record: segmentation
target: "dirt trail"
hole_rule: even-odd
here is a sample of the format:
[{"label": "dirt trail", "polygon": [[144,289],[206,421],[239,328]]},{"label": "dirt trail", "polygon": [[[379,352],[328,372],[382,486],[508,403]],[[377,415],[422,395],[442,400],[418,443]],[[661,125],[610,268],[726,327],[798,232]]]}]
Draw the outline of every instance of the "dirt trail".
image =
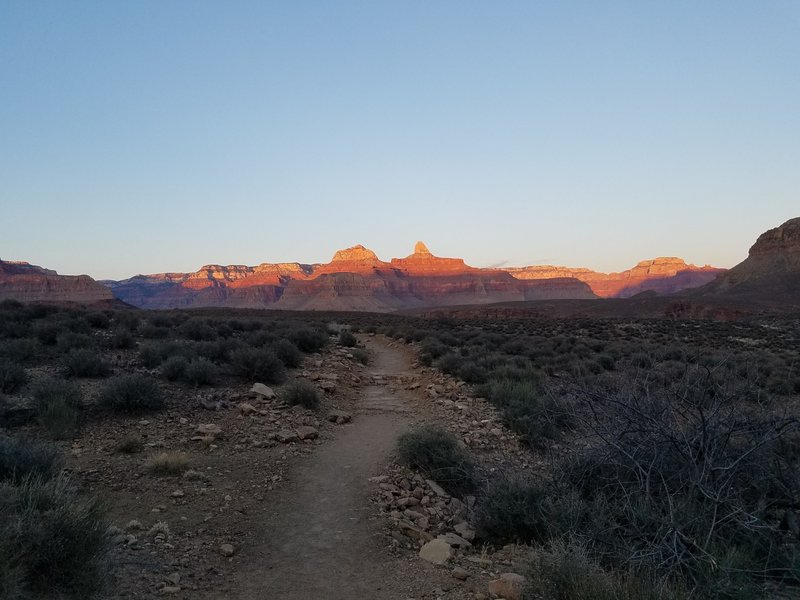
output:
[{"label": "dirt trail", "polygon": [[[401,390],[392,392],[384,385],[367,385],[351,424],[342,428],[334,441],[321,447],[294,470],[287,485],[273,499],[265,516],[263,537],[238,569],[237,581],[239,592],[229,597],[244,600],[263,600],[271,598],[307,600],[368,598],[378,600],[403,600],[409,597],[408,586],[398,581],[397,560],[389,555],[375,523],[370,521],[375,511],[368,498],[375,485],[368,481],[387,460],[400,433],[407,427],[410,416],[404,398],[407,393]],[[366,376],[388,377],[410,373],[409,358],[401,351],[373,338],[367,338],[366,342],[373,357]]]}]

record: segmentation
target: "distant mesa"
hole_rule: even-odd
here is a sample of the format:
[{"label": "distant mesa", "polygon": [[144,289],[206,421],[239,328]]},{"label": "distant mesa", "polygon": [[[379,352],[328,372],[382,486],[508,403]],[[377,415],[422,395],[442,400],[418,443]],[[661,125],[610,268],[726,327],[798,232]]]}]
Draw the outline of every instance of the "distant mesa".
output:
[{"label": "distant mesa", "polygon": [[418,240],[410,256],[382,261],[374,252],[361,244],[337,251],[330,262],[317,264],[285,263],[263,263],[256,266],[209,264],[192,273],[166,273],[136,276],[125,280],[96,282],[88,276],[67,276],[23,262],[0,261],[0,299],[11,298],[26,301],[64,301],[90,303],[116,298],[141,308],[235,307],[304,310],[343,310],[390,311],[419,308],[506,303],[534,300],[621,298],[675,295],[675,299],[704,296],[719,298],[733,297],[766,303],[800,305],[800,217],[762,234],[750,250],[749,258],[731,270],[688,264],[679,257],[661,257],[638,262],[633,268],[617,273],[603,273],[584,268],[544,265],[503,268],[475,268],[462,259],[433,256],[426,244]]},{"label": "distant mesa", "polygon": [[86,275],[70,276],[60,275],[55,271],[20,261],[0,261],[0,300],[10,299],[25,302],[51,302],[55,303],[70,302],[91,304],[114,300],[114,296],[108,288]]},{"label": "distant mesa", "polygon": [[335,253],[331,262],[358,262],[362,261],[375,262],[380,262],[380,261],[376,254],[371,250],[360,244],[343,250],[340,250]]}]

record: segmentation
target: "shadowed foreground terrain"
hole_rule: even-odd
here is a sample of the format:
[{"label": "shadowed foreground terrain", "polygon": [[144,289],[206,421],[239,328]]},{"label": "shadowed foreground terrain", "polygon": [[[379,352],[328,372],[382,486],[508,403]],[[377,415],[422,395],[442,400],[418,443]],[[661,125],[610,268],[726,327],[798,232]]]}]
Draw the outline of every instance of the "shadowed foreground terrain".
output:
[{"label": "shadowed foreground terrain", "polygon": [[800,319],[782,314],[720,321],[682,317],[472,317],[270,312],[221,310],[149,312],[62,308],[4,302],[0,307],[0,476],[3,507],[0,536],[0,598],[260,598],[272,595],[288,598],[519,598],[726,598],[795,597],[800,583],[800,478],[799,474]]}]

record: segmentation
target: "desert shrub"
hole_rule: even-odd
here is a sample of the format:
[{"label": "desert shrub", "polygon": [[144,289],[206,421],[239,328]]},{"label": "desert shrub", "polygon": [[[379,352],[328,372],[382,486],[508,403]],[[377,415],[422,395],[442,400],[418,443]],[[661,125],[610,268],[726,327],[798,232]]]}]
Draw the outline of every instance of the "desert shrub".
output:
[{"label": "desert shrub", "polygon": [[339,342],[342,346],[349,347],[353,347],[357,345],[357,340],[350,330],[346,329],[342,329],[342,330],[339,334]]},{"label": "desert shrub", "polygon": [[90,348],[94,346],[94,341],[90,336],[86,334],[71,332],[72,331],[59,334],[56,346],[60,353],[67,353],[74,349],[85,348]]},{"label": "desert shrub", "polygon": [[146,470],[152,474],[157,475],[179,475],[186,471],[189,467],[189,461],[187,455],[180,453],[171,452],[169,453],[161,453],[154,456],[149,459],[145,466]]},{"label": "desert shrub", "polygon": [[164,397],[156,381],[149,377],[137,374],[131,374],[114,377],[106,383],[100,394],[100,403],[112,409],[130,413],[137,413],[162,408],[165,402]]},{"label": "desert shrub", "polygon": [[36,406],[36,413],[38,421],[50,434],[55,439],[66,439],[72,436],[77,431],[80,421],[80,408],[82,395],[79,387],[73,382],[55,378],[45,378],[36,382],[32,391]]},{"label": "desert shrub", "polygon": [[2,436],[0,440],[0,482],[15,481],[21,481],[29,477],[51,478],[60,468],[61,460],[57,447],[51,443],[24,437],[8,437]]},{"label": "desert shrub", "polygon": [[64,360],[65,374],[69,377],[102,377],[106,376],[110,373],[111,369],[110,365],[103,360],[96,350],[85,348],[72,349]]},{"label": "desert shrub", "polygon": [[351,352],[354,359],[358,362],[364,365],[369,364],[370,356],[369,352],[367,350],[359,348],[354,348]]},{"label": "desert shrub", "polygon": [[297,381],[286,386],[281,393],[281,398],[290,405],[300,405],[308,409],[315,409],[319,406],[320,400],[319,393],[316,387],[309,383],[304,381]]},{"label": "desert shrub", "polygon": [[25,370],[22,366],[4,358],[0,360],[0,392],[7,393],[14,393],[27,382],[27,374]]},{"label": "desert shrub", "polygon": [[272,347],[274,352],[287,368],[298,368],[302,364],[303,356],[302,352],[292,342],[287,339],[279,339]]},{"label": "desert shrub", "polygon": [[213,363],[203,358],[193,360],[186,365],[181,378],[187,383],[198,386],[205,385],[214,385],[218,376],[218,369]]},{"label": "desert shrub", "polygon": [[521,476],[508,476],[493,482],[481,497],[475,511],[476,526],[478,535],[485,540],[503,544],[513,542],[529,543],[533,542],[542,543],[548,539],[550,513],[549,515],[547,492],[543,486]]},{"label": "desert shrub", "polygon": [[193,358],[194,354],[193,350],[184,343],[173,341],[162,341],[158,342],[150,342],[145,344],[140,348],[139,355],[140,359],[145,367],[150,368],[158,367],[163,361],[172,356],[182,356],[188,359]]},{"label": "desert shrub", "polygon": [[645,574],[639,575],[626,571],[606,571],[590,558],[590,554],[585,545],[576,540],[554,542],[534,552],[531,562],[526,593],[532,596],[550,598],[554,600],[687,600],[690,596],[680,584],[667,580],[660,580]]},{"label": "desert shrub", "polygon": [[135,435],[127,435],[115,445],[115,450],[117,453],[128,454],[135,454],[143,451],[144,447],[142,439]]},{"label": "desert shrub", "polygon": [[597,361],[600,366],[605,370],[610,371],[615,369],[616,361],[612,355],[607,353],[597,355]]},{"label": "desert shrub", "polygon": [[160,365],[160,375],[169,381],[176,381],[182,378],[185,372],[189,362],[185,357],[177,355],[168,358]]},{"label": "desert shrub", "polygon": [[120,327],[115,330],[109,341],[110,347],[116,349],[132,349],[135,345],[135,341],[131,332],[123,327]]},{"label": "desert shrub", "polygon": [[255,348],[263,348],[264,346],[271,345],[276,342],[276,337],[274,333],[262,330],[257,330],[252,332],[251,332],[246,336],[245,340],[248,345]]},{"label": "desert shrub", "polygon": [[114,314],[114,318],[120,328],[124,329],[132,333],[136,331],[140,325],[141,319],[138,313],[134,311],[116,311]]},{"label": "desert shrub", "polygon": [[85,317],[87,322],[92,328],[99,329],[108,329],[110,325],[110,318],[105,313],[99,312],[90,312]]},{"label": "desert shrub", "polygon": [[29,363],[35,358],[38,352],[39,348],[36,342],[30,339],[16,339],[12,340],[6,340],[0,343],[0,359],[3,359],[21,364]]},{"label": "desert shrub", "polygon": [[216,339],[218,335],[217,331],[204,320],[197,318],[191,318],[179,327],[179,331],[182,336],[194,341],[208,341]]},{"label": "desert shrub", "polygon": [[205,341],[197,342],[193,347],[195,352],[200,356],[216,363],[227,363],[230,359],[230,355],[237,349],[241,347],[241,343],[233,339],[224,339],[215,341]]},{"label": "desert shrub", "polygon": [[398,450],[401,461],[412,469],[418,470],[438,483],[451,494],[460,496],[473,490],[476,484],[474,463],[454,435],[437,425],[423,425],[403,434],[398,441]]},{"label": "desert shrub", "polygon": [[500,380],[492,382],[488,390],[488,399],[501,409],[503,420],[507,426],[519,435],[523,442],[533,447],[543,447],[548,440],[557,439],[562,430],[570,428],[573,423],[573,416],[566,408],[562,406],[550,395],[543,392],[536,384],[529,381]]},{"label": "desert shrub", "polygon": [[461,368],[464,363],[464,358],[460,355],[454,352],[448,352],[440,357],[435,364],[437,368],[446,373],[454,376],[458,376],[459,369]]},{"label": "desert shrub", "polygon": [[325,332],[318,329],[314,329],[307,327],[301,327],[290,332],[287,337],[291,341],[304,353],[310,353],[317,352],[324,348],[328,341],[328,337]]},{"label": "desert shrub", "polygon": [[7,598],[18,600],[56,596],[77,599],[90,598],[100,590],[106,577],[106,561],[109,544],[108,526],[105,521],[102,504],[92,498],[79,496],[75,486],[66,475],[51,479],[29,478],[16,485],[0,484],[0,512],[4,517],[0,522],[0,571],[3,577],[2,585]]},{"label": "desert shrub", "polygon": [[272,350],[266,349],[249,348],[245,347],[234,351],[231,355],[231,366],[235,373],[243,378],[264,383],[282,383],[286,377],[286,370],[283,363]]},{"label": "desert shrub", "polygon": [[778,416],[738,401],[737,383],[704,368],[687,369],[683,379],[661,389],[628,384],[622,387],[586,389],[577,394],[591,409],[579,414],[582,427],[594,437],[596,443],[557,465],[555,472],[556,496],[565,498],[576,491],[579,500],[569,520],[595,547],[605,549],[599,557],[608,564],[628,564],[637,572],[652,572],[660,577],[681,578],[702,597],[735,598],[765,577],[800,584],[800,555],[796,544],[789,544],[779,527],[793,518],[786,509],[800,489],[798,465],[785,458],[782,438],[798,434],[799,424],[795,418]]},{"label": "desert shrub", "polygon": [[138,333],[143,337],[149,339],[164,339],[169,337],[171,332],[170,328],[157,326],[152,323],[145,323],[138,326]]},{"label": "desert shrub", "polygon": [[52,346],[56,344],[59,336],[63,330],[62,328],[55,324],[50,322],[41,322],[34,325],[34,333],[39,342],[43,345],[48,346]]}]

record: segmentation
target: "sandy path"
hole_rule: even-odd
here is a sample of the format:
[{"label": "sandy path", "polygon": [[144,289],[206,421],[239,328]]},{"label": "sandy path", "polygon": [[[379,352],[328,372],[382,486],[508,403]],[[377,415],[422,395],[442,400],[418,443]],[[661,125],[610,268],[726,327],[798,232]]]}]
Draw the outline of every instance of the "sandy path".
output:
[{"label": "sandy path", "polygon": [[[400,433],[407,427],[409,419],[403,391],[390,392],[386,386],[370,385],[365,387],[352,424],[344,426],[333,442],[325,445],[296,467],[287,486],[276,495],[265,515],[264,534],[237,575],[238,593],[229,597],[245,600],[290,599],[307,600],[368,598],[378,600],[402,600],[409,597],[407,586],[398,581],[397,559],[390,556],[376,526],[370,520],[375,511],[368,498],[375,485],[368,481],[387,460]],[[373,376],[390,376],[408,373],[410,369],[407,355],[372,338],[366,339],[373,358],[367,374]]]}]

